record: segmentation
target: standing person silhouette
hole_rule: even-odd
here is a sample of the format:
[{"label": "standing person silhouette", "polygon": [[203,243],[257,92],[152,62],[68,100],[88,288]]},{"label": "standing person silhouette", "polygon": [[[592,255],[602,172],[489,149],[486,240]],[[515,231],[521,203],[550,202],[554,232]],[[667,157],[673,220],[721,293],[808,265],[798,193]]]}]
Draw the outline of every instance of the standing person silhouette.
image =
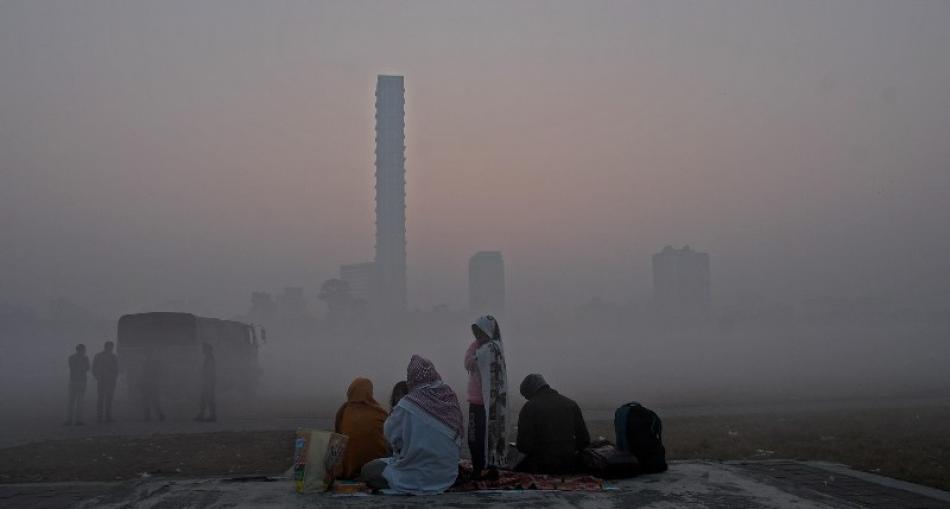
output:
[{"label": "standing person silhouette", "polygon": [[144,409],[144,419],[150,422],[153,409],[159,421],[165,421],[165,416],[162,411],[160,401],[160,395],[165,373],[164,367],[158,358],[153,348],[147,348],[145,354],[145,358],[142,369],[141,389],[142,391]]},{"label": "standing person silhouette", "polygon": [[[215,397],[216,383],[216,363],[212,346],[207,343],[203,343],[202,347],[204,358],[201,373],[201,396],[199,412],[194,421],[205,422],[216,422],[217,418],[216,413],[216,401]],[[206,409],[209,414],[205,417]]]},{"label": "standing person silhouette", "polygon": [[105,422],[109,423],[113,422],[112,413],[112,406],[119,370],[118,357],[114,352],[114,342],[108,340],[104,345],[104,349],[95,355],[92,365],[92,373],[97,382],[97,423]]},{"label": "standing person silhouette", "polygon": [[90,368],[89,358],[86,355],[86,348],[84,344],[78,344],[75,348],[75,353],[68,358],[69,375],[68,403],[67,418],[65,425],[75,425],[79,426],[84,425],[82,417],[84,397],[87,381],[87,373]]}]

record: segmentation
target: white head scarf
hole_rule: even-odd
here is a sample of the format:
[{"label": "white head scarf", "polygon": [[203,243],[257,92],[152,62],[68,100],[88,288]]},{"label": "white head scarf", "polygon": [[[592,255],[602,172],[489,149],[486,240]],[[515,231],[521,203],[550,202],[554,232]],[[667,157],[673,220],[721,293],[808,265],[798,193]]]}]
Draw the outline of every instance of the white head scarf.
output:
[{"label": "white head scarf", "polygon": [[474,325],[487,335],[491,339],[500,341],[501,337],[500,330],[497,322],[493,316],[489,315],[484,315],[477,319]]}]

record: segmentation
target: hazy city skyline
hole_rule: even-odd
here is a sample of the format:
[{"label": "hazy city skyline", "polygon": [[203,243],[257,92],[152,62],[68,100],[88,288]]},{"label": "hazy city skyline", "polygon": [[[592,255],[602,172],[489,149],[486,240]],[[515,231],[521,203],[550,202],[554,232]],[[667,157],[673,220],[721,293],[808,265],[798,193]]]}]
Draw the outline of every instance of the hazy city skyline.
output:
[{"label": "hazy city skyline", "polygon": [[704,4],[657,2],[379,3],[105,2],[7,2],[0,4],[0,231],[0,301],[40,304],[62,296],[104,313],[176,299],[199,299],[218,312],[245,310],[251,290],[303,285],[310,295],[342,265],[366,259],[373,248],[373,83],[379,73],[406,76],[409,306],[423,308],[442,303],[465,307],[467,259],[484,245],[504,252],[511,308],[581,303],[595,296],[619,302],[650,295],[650,256],[665,245],[699,245],[716,257],[716,296],[759,295],[793,300],[814,295],[884,295],[896,299],[948,298],[950,237],[945,226],[950,184],[950,59],[950,5],[944,2],[719,2]]},{"label": "hazy city skyline", "polygon": [[[355,376],[372,380],[374,398],[386,407],[397,382],[420,380],[406,368],[414,354],[431,360],[444,384],[412,385],[445,403],[450,387],[462,402],[482,400],[491,428],[503,393],[512,425],[525,401],[519,382],[536,372],[583,411],[592,435],[612,438],[617,405],[636,400],[663,415],[671,459],[760,460],[820,460],[948,486],[950,382],[950,2],[943,0],[725,0],[682,2],[663,0],[273,0],[0,0],[0,402],[0,448],[11,468],[0,468],[0,484],[55,480],[64,500],[74,496],[73,481],[100,481],[108,499],[149,474],[159,481],[175,463],[183,487],[193,475],[279,475],[295,428],[333,428],[341,404],[369,401],[349,389]],[[93,364],[107,341],[115,342],[118,378],[88,377],[87,401],[116,389],[116,422],[68,427],[86,376],[76,345],[84,344]],[[160,399],[169,419],[145,422],[144,408]],[[195,422],[194,411],[218,405],[217,424]],[[54,465],[35,456],[44,449],[71,452]],[[639,494],[621,490],[591,499],[597,505]],[[481,344],[477,324],[504,344]],[[51,500],[40,484],[25,495]],[[198,463],[179,463],[196,446]]]}]

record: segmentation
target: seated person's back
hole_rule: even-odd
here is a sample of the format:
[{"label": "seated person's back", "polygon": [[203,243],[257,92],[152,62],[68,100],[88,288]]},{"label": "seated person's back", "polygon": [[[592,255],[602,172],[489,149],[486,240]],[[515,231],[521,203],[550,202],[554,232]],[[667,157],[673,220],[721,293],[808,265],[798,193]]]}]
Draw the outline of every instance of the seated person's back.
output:
[{"label": "seated person's back", "polygon": [[335,432],[347,435],[348,439],[343,459],[338,476],[346,479],[358,476],[364,464],[372,460],[387,456],[389,452],[383,429],[388,413],[373,399],[373,386],[371,381],[365,378],[357,378],[351,384],[347,393],[347,401],[336,414]]},{"label": "seated person's back", "polygon": [[367,463],[362,470],[361,477],[372,489],[389,489],[401,493],[422,495],[440,493],[451,487],[456,480],[463,430],[461,412],[457,397],[450,387],[444,384],[431,362],[414,354],[407,370],[407,380],[408,394],[398,401],[384,425],[385,436],[392,449],[392,456]]},{"label": "seated person's back", "polygon": [[389,466],[384,473],[390,488],[403,493],[424,494],[438,493],[450,488],[456,479],[460,454],[460,435],[451,431],[423,409],[410,402],[404,400],[399,402],[387,422],[385,430],[387,438],[393,442],[393,455],[389,460]]},{"label": "seated person's back", "polygon": [[590,445],[590,437],[580,409],[576,403],[548,386],[541,375],[533,374],[525,378],[521,385],[521,393],[528,400],[520,412],[518,426],[517,449],[526,456],[515,469],[522,471],[536,473],[561,474],[578,471],[578,453]]}]

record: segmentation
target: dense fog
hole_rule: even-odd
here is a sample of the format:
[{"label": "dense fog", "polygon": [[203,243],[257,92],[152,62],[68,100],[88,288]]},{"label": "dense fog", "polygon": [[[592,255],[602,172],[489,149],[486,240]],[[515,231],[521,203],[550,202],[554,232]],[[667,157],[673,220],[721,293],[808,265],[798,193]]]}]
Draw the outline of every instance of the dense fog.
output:
[{"label": "dense fog", "polygon": [[[950,396],[950,214],[950,4],[941,1],[687,2],[69,2],[0,2],[0,397],[3,415],[58,415],[65,405],[67,358],[81,341],[92,355],[116,337],[119,316],[148,311],[177,311],[250,323],[268,330],[259,350],[262,384],[254,401],[222,403],[224,416],[246,411],[330,416],[354,376],[369,376],[383,402],[414,352],[429,357],[456,392],[464,391],[463,353],[472,340],[467,265],[477,250],[503,253],[507,305],[498,310],[512,388],[534,371],[594,413],[633,399],[657,405],[767,405],[798,401]],[[374,259],[374,88],[378,74],[405,75],[408,310],[383,317],[361,308],[334,310],[320,289],[342,266]],[[664,313],[656,300],[651,257],[670,244],[710,254],[709,305],[699,313]],[[273,306],[252,305],[251,292],[270,292]]]}]

